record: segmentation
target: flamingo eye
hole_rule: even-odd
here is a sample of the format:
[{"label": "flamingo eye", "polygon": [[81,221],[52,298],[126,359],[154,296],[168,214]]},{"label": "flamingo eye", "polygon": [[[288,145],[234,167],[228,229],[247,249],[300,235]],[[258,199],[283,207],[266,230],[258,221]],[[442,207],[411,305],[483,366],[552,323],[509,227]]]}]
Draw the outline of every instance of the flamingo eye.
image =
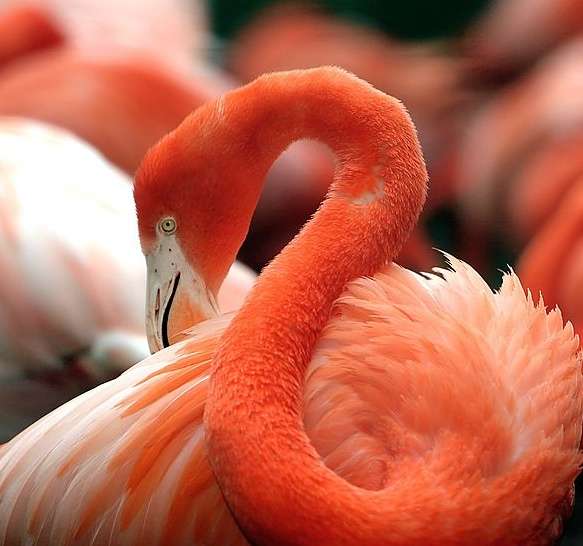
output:
[{"label": "flamingo eye", "polygon": [[177,227],[175,219],[171,217],[161,219],[159,223],[159,228],[164,234],[169,235],[173,234],[176,230]]}]

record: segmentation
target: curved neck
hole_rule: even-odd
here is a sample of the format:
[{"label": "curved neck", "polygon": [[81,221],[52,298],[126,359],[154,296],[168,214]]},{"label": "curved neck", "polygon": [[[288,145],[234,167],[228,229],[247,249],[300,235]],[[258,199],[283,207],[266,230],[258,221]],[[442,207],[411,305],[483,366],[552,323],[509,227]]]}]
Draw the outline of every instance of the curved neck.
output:
[{"label": "curved neck", "polygon": [[[349,281],[359,276],[370,275],[396,256],[418,217],[425,198],[427,175],[414,127],[401,104],[341,70],[330,68],[271,75],[241,90],[241,105],[249,114],[237,128],[248,137],[253,154],[260,151],[257,174],[263,174],[279,152],[300,136],[322,140],[335,151],[339,162],[330,192],[318,211],[297,236],[263,272],[247,300],[222,339],[215,361],[205,416],[211,464],[226,499],[244,533],[256,545],[379,544],[365,541],[368,507],[355,500],[359,493],[324,466],[304,433],[301,416],[304,373],[317,338],[327,322],[333,304]],[[347,534],[345,523],[351,519],[356,526]],[[359,525],[364,534],[354,535]]]}]

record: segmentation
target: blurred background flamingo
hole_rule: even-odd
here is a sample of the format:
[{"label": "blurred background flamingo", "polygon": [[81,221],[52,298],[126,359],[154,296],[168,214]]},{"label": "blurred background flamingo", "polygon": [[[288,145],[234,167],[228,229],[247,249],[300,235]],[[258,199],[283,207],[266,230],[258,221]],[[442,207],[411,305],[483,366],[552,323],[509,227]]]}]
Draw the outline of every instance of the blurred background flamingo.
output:
[{"label": "blurred background flamingo", "polygon": [[523,252],[518,263],[518,272],[522,279],[526,288],[530,289],[537,300],[541,295],[548,307],[559,306],[572,321],[578,334],[583,337],[583,300],[582,295],[583,285],[583,171],[577,180],[568,191],[564,191],[564,196],[552,215],[541,228]]},{"label": "blurred background flamingo", "polygon": [[24,4],[16,4],[9,7],[0,7],[0,70],[9,63],[30,54],[59,46],[65,41],[65,37],[55,21],[43,10]]},{"label": "blurred background flamingo", "polygon": [[[119,2],[111,0],[3,0],[0,4],[0,18],[4,32],[0,37],[0,49],[10,50],[8,46],[19,43],[22,54],[41,49],[41,44],[48,48],[62,45],[94,55],[115,55],[121,51],[129,52],[133,51],[146,52],[155,59],[188,69],[194,57],[205,51],[208,37],[204,3],[185,0],[123,0]],[[61,39],[48,39],[55,34]],[[24,47],[28,42],[32,45]]]},{"label": "blurred background flamingo", "polygon": [[519,70],[560,43],[583,32],[583,4],[578,0],[494,0],[488,10],[476,22],[469,31],[466,38],[467,48],[478,66],[495,74],[507,74]]},{"label": "blurred background flamingo", "polygon": [[136,233],[128,216],[132,212],[131,187],[123,174],[105,161],[90,147],[63,131],[29,121],[3,118],[0,124],[0,270],[3,281],[0,289],[0,438],[4,440],[67,399],[100,382],[111,378],[148,354],[143,339],[144,272],[140,257],[135,251]]},{"label": "blurred background flamingo", "polygon": [[[532,70],[489,99],[470,120],[466,127],[464,140],[459,147],[459,194],[469,222],[480,225],[483,229],[506,230],[520,241],[532,234],[537,225],[525,225],[533,220],[524,220],[521,216],[536,217],[535,208],[556,206],[556,201],[547,202],[530,194],[533,175],[521,173],[531,163],[537,162],[539,169],[544,169],[539,156],[549,157],[544,162],[549,165],[554,157],[560,173],[547,172],[547,181],[537,183],[555,187],[554,193],[558,196],[565,190],[565,178],[569,179],[581,156],[576,149],[576,142],[583,128],[583,38],[567,44],[539,62]],[[514,188],[517,183],[521,188]]]}]

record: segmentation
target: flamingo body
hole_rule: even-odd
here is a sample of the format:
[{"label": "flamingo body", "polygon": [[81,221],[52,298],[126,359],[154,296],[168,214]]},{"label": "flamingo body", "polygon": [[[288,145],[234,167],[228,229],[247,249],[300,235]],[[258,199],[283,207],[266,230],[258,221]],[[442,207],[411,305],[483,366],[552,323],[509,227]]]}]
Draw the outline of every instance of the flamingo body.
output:
[{"label": "flamingo body", "polygon": [[143,332],[143,260],[136,248],[138,237],[128,216],[134,208],[130,184],[123,173],[103,160],[102,156],[72,135],[58,129],[27,120],[4,118],[0,124],[2,209],[1,218],[2,303],[0,332],[4,356],[31,363],[30,368],[55,364],[55,347],[66,354],[88,345],[98,332],[111,329],[121,329],[136,333]]},{"label": "flamingo body", "polygon": [[[497,521],[496,528],[512,527],[514,514],[497,512],[501,494],[519,506],[535,467],[546,477],[554,499],[567,513],[571,497],[556,482],[569,481],[577,469],[580,416],[566,400],[557,413],[556,393],[569,393],[580,401],[580,385],[569,382],[579,365],[576,339],[557,311],[548,312],[525,297],[517,277],[506,275],[501,291],[495,295],[470,267],[453,259],[454,270],[425,278],[392,264],[372,278],[354,281],[335,305],[334,317],[320,338],[307,372],[304,399],[304,423],[308,434],[325,464],[356,486],[374,491],[404,480],[394,493],[419,503],[431,482],[443,482],[448,494],[460,504],[460,522],[452,522],[460,538],[447,544],[470,544],[462,538],[476,532],[476,520],[463,522],[465,497],[461,493],[471,479],[487,501],[481,521]],[[225,316],[196,326],[185,340],[154,355],[117,378],[71,401],[36,423],[0,450],[0,545],[11,546],[28,544],[93,545],[161,545],[246,544],[226,508],[206,458],[202,417],[212,356],[231,317]],[[561,525],[560,518],[545,521],[547,537],[556,535]],[[502,350],[496,340],[509,329],[513,332],[513,340]],[[522,468],[523,488],[513,472]],[[485,433],[478,437],[467,433],[477,427]],[[429,318],[434,327],[419,329]],[[363,332],[371,341],[362,345]]]}]

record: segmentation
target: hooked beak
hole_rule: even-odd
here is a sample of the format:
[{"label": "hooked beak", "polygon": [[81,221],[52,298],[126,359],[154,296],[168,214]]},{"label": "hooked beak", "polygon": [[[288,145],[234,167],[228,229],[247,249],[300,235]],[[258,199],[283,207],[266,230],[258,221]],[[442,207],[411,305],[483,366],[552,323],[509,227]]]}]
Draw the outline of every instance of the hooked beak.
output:
[{"label": "hooked beak", "polygon": [[146,255],[147,275],[146,326],[149,347],[152,353],[156,352],[175,343],[180,333],[202,321],[218,315],[218,308],[213,295],[207,289],[201,277],[194,272],[184,257],[178,245],[173,241],[166,241],[150,254]]}]

